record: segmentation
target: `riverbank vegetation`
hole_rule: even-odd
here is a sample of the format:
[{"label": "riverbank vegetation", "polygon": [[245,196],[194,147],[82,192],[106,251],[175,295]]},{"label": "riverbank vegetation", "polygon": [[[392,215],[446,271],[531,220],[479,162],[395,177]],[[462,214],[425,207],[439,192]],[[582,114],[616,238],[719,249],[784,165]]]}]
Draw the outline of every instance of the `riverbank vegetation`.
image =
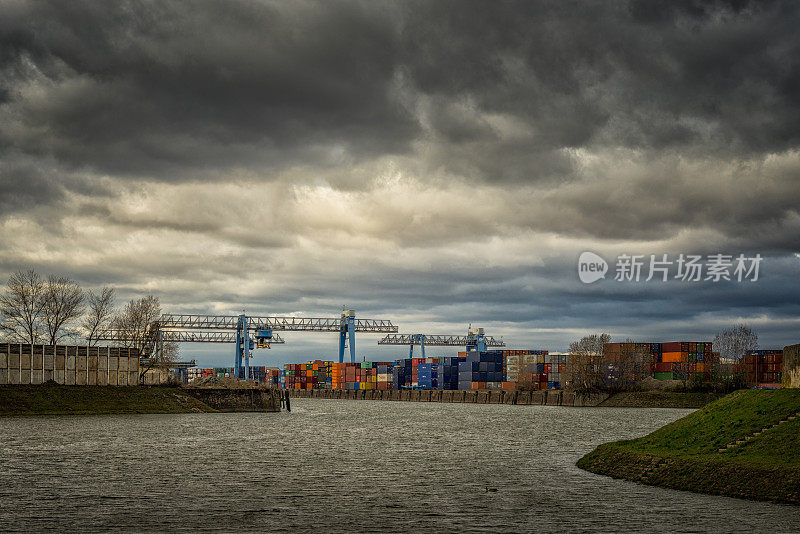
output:
[{"label": "riverbank vegetation", "polygon": [[604,444],[580,460],[577,466],[592,472],[668,488],[754,499],[800,504],[800,389],[786,389],[770,391],[749,390],[738,391],[707,405],[703,408],[642,438]]}]

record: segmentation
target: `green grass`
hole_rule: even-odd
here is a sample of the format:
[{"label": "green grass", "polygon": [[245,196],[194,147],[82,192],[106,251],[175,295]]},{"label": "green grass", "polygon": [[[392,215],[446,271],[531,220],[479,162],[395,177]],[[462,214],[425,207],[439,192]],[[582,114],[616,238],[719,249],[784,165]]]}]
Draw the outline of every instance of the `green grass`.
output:
[{"label": "green grass", "polygon": [[800,390],[790,390],[767,391],[751,390],[739,391],[706,405],[699,410],[642,438],[621,442],[617,442],[617,446],[643,453],[686,457],[700,454],[715,453],[721,447],[732,441],[749,435],[766,426],[776,423],[787,416],[800,411]]},{"label": "green grass", "polygon": [[580,460],[578,466],[593,472],[667,487],[750,498],[800,503],[800,419],[793,420],[766,431],[744,443],[723,452],[718,450],[729,443],[751,435],[800,411],[800,389],[787,389],[772,391],[739,391],[720,399],[685,417],[641,438],[604,444]]},{"label": "green grass", "polygon": [[800,467],[800,419],[796,419],[769,430],[765,431],[762,435],[724,453],[724,456],[729,457],[739,463],[745,463],[769,466],[779,466]]},{"label": "green grass", "polygon": [[106,386],[68,386],[47,384],[45,385],[8,385],[0,386],[0,416],[29,415],[103,414],[181,413],[209,412],[214,410],[177,388],[162,387]]},{"label": "green grass", "polygon": [[686,392],[656,391],[635,391],[633,392],[623,392],[614,394],[608,399],[599,405],[603,407],[658,407],[681,408],[699,408],[721,397],[714,393]]}]

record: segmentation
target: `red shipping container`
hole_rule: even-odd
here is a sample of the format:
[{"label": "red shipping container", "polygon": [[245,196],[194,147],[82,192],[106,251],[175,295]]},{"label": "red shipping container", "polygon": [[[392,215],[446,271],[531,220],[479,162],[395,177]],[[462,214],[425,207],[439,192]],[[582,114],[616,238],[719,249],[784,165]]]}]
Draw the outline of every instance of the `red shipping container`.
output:
[{"label": "red shipping container", "polygon": [[654,364],[654,371],[657,372],[672,372],[673,370],[673,366],[674,364],[670,362],[658,362]]}]

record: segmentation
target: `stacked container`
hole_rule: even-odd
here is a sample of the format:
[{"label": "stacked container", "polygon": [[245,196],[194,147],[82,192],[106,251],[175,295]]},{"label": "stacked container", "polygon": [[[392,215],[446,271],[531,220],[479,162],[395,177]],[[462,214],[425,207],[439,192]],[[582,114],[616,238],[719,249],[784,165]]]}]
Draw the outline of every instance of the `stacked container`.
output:
[{"label": "stacked container", "polygon": [[234,367],[219,367],[217,368],[213,368],[213,373],[217,378],[234,377]]},{"label": "stacked container", "polygon": [[608,369],[610,378],[618,378],[619,367],[614,367],[627,355],[640,371],[640,375],[632,378],[640,379],[647,375],[652,375],[655,379],[662,380],[687,379],[699,374],[703,380],[710,380],[712,367],[717,360],[713,352],[713,342],[696,342],[680,341],[664,343],[609,343],[604,345],[604,359],[603,363]]},{"label": "stacked container", "polygon": [[[560,389],[562,382],[562,375],[566,370],[567,358],[567,354],[546,354],[544,357],[544,367],[543,371],[547,374],[547,389]],[[544,380],[540,380],[540,386],[543,384]]]},{"label": "stacked container", "polygon": [[563,371],[561,361],[562,356],[566,359],[566,355],[551,355],[546,351],[532,351],[523,358],[524,363],[522,369],[518,375],[518,385],[525,389],[544,389],[561,387],[560,375]]},{"label": "stacked container", "polygon": [[744,355],[739,365],[737,370],[742,373],[746,384],[751,387],[779,387],[782,380],[783,352],[782,349],[768,349],[766,350],[757,350],[751,351]]},{"label": "stacked container", "polygon": [[458,362],[458,390],[475,389],[501,389],[503,380],[503,351],[496,350],[480,352],[474,351],[467,352],[464,361]]},{"label": "stacked container", "polygon": [[421,363],[417,365],[417,384],[419,389],[437,389],[438,385],[439,364],[433,363]]},{"label": "stacked container", "polygon": [[443,357],[439,365],[438,372],[438,389],[445,390],[454,390],[458,389],[458,365],[461,359],[456,357]]},{"label": "stacked container", "polygon": [[525,349],[527,350],[502,350],[504,359],[504,372],[503,389],[511,390],[516,388],[519,382],[526,388],[532,388],[533,378],[532,373],[536,371],[535,366],[539,362],[544,363],[544,357],[549,352],[545,350]]},{"label": "stacked container", "polygon": [[392,365],[388,363],[382,363],[377,366],[377,380],[376,385],[379,390],[392,390]]},{"label": "stacked container", "polygon": [[713,352],[713,342],[682,342],[661,343],[661,354],[654,355],[653,372],[653,377],[657,379],[689,379],[696,375],[701,376],[704,381],[709,381],[711,377],[712,365],[717,362]]},{"label": "stacked container", "polygon": [[391,371],[392,375],[392,389],[398,390],[401,389],[411,387],[412,379],[412,375],[413,359],[403,359],[397,361]]}]

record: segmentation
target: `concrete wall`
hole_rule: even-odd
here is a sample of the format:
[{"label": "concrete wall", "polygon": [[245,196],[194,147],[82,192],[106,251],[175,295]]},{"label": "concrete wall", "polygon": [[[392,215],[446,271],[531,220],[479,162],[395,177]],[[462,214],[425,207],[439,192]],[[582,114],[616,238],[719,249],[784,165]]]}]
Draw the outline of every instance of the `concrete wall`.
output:
[{"label": "concrete wall", "polygon": [[277,412],[281,411],[280,394],[279,389],[241,388],[227,389],[229,388],[190,387],[181,389],[185,392],[215,409],[220,411],[243,412]]},{"label": "concrete wall", "polygon": [[157,385],[166,384],[174,374],[171,370],[158,369],[148,369],[145,373],[142,379],[142,385]]},{"label": "concrete wall", "polygon": [[483,390],[479,391],[471,390],[299,390],[289,389],[290,396],[302,398],[319,398],[365,400],[412,401],[413,402],[444,402],[490,404],[538,405],[587,407],[596,406],[609,398],[608,394],[599,393],[586,396],[577,395],[572,392],[556,390],[523,391]]},{"label": "concrete wall", "polygon": [[51,380],[63,385],[139,385],[139,352],[134,349],[110,347],[87,347],[83,346],[14,344],[0,343],[0,384],[41,384]]},{"label": "concrete wall", "polygon": [[783,348],[783,364],[782,387],[791,388],[800,388],[800,344],[795,344]]}]

